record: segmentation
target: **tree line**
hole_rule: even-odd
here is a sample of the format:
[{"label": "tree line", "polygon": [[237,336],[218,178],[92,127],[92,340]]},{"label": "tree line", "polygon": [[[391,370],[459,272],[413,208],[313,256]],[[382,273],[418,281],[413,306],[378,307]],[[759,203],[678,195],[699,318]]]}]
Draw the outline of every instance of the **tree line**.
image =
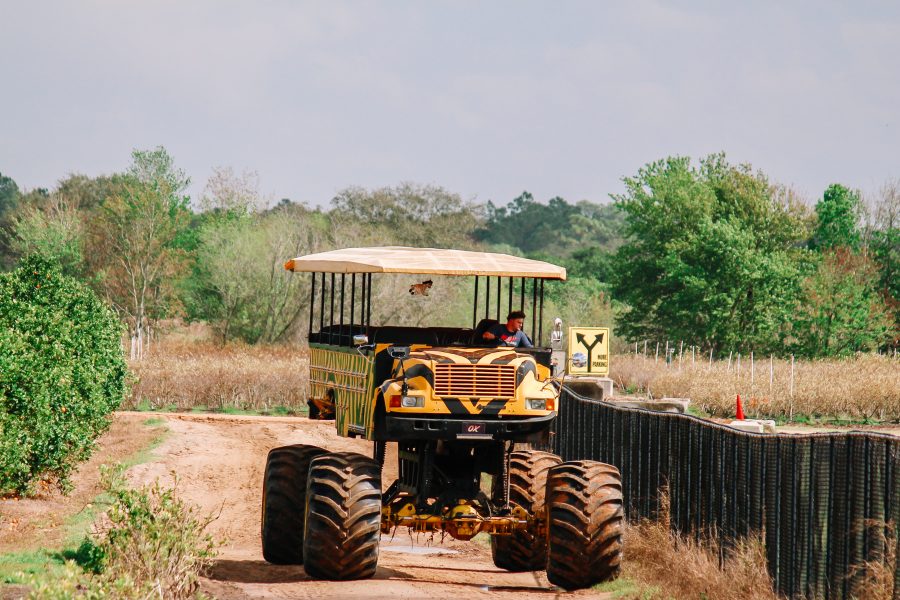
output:
[{"label": "tree line", "polygon": [[[648,164],[625,181],[625,191],[608,203],[553,198],[543,203],[527,192],[503,205],[470,201],[440,187],[407,183],[379,189],[345,188],[324,208],[264,197],[255,174],[217,168],[198,199],[186,195],[190,180],[164,148],[133,151],[131,164],[124,172],[100,177],[70,175],[51,189],[20,190],[13,178],[0,174],[0,268],[11,269],[25,256],[39,254],[95,289],[117,312],[131,334],[133,356],[140,356],[159,322],[175,317],[210,322],[222,342],[237,338],[253,344],[304,339],[309,278],[287,274],[281,266],[286,258],[339,247],[385,245],[469,248],[506,252],[566,265],[569,281],[547,286],[549,316],[561,315],[568,323],[612,323],[624,340],[682,339],[717,352],[743,350],[809,356],[831,356],[888,348],[897,343],[900,308],[897,271],[900,258],[900,181],[888,182],[877,196],[864,203],[859,192],[835,183],[812,205],[748,166],[730,164],[722,154],[695,161],[676,156]],[[418,305],[412,311],[393,278],[386,276],[375,290],[374,322],[459,325],[468,319],[470,284],[455,280],[436,291],[442,301]]]}]

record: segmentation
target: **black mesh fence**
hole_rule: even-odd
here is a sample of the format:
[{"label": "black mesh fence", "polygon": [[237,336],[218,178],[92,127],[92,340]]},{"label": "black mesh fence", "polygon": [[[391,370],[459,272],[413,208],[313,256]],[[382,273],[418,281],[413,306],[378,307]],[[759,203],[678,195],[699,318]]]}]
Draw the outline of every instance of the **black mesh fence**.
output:
[{"label": "black mesh fence", "polygon": [[[733,539],[754,532],[762,532],[775,588],[789,597],[852,599],[866,576],[864,562],[885,560],[891,525],[900,521],[900,439],[890,435],[857,432],[799,435],[750,434],[683,414],[665,413],[622,407],[587,398],[564,387],[551,447],[566,460],[591,459],[613,464],[621,470],[626,511],[630,519],[655,518],[660,510],[660,490],[668,489],[671,526],[684,534],[716,536],[725,552]],[[896,569],[894,599],[900,598],[900,569]],[[893,542],[900,554],[900,535]]]}]

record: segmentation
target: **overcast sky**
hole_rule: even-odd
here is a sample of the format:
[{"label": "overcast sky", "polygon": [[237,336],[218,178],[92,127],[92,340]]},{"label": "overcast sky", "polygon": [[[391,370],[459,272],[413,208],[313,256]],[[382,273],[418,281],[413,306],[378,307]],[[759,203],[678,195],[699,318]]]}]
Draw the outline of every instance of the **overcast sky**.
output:
[{"label": "overcast sky", "polygon": [[191,194],[197,196],[216,165],[257,171],[266,194],[326,205],[337,190],[352,185],[376,187],[407,181],[438,184],[469,199],[505,203],[526,189],[542,201],[554,196],[602,201],[622,189],[621,180],[647,162],[674,154],[698,156],[724,150],[732,162],[747,162],[814,200],[830,182],[840,182],[872,193],[889,178],[900,178],[900,2],[623,2],[438,2],[156,1],[0,1],[0,170],[25,188],[50,187],[69,173],[106,174],[126,168],[132,149],[164,145],[193,180]]}]

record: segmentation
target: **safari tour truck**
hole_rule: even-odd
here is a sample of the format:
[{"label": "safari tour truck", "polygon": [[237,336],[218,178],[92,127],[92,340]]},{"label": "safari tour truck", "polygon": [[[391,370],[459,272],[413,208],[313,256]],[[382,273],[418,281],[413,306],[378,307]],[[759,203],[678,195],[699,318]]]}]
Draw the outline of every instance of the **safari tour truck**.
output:
[{"label": "safari tour truck", "polygon": [[[376,247],[335,250],[290,259],[284,265],[289,272],[310,274],[309,339],[310,418],[334,419],[338,435],[372,441],[372,455],[331,451],[308,445],[290,445],[270,450],[265,469],[262,502],[262,546],[265,560],[278,564],[302,564],[311,577],[341,580],[370,578],[376,571],[380,535],[405,526],[416,532],[442,532],[462,541],[481,533],[490,534],[494,565],[510,571],[546,570],[549,581],[566,589],[580,589],[618,576],[621,561],[623,512],[620,476],[616,467],[593,461],[564,462],[556,454],[532,449],[532,445],[546,446],[559,406],[560,382],[554,378],[550,347],[543,345],[544,280],[566,280],[565,268],[544,262],[495,253],[406,247]],[[397,290],[398,294],[428,294],[432,276],[474,277],[470,324],[458,327],[410,327],[371,322],[373,279],[382,274],[407,274],[417,277]],[[526,310],[526,332],[534,338],[534,348],[497,347],[481,335],[512,310]],[[399,478],[382,491],[382,473],[387,443],[397,444]]]}]

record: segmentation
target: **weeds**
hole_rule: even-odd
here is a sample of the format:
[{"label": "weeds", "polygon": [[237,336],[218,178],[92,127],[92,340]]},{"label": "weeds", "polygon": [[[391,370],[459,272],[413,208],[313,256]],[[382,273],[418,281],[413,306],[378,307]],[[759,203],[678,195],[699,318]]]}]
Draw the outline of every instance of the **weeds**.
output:
[{"label": "weeds", "polygon": [[199,580],[215,555],[217,543],[204,531],[214,517],[199,517],[193,508],[177,497],[175,488],[164,488],[158,482],[132,490],[125,485],[119,469],[104,471],[104,486],[113,500],[110,508],[94,535],[85,539],[66,565],[61,575],[51,578],[31,578],[31,599],[69,599],[117,598],[132,600],[158,598],[180,600],[199,597]]},{"label": "weeds", "polygon": [[240,344],[230,344],[223,347],[210,343],[184,343],[161,341],[143,360],[129,362],[133,377],[132,396],[122,405],[125,409],[186,411],[201,406],[208,410],[225,412],[246,411],[272,412],[276,409],[283,411],[304,412],[308,395],[308,355],[305,349],[283,346],[251,346]]},{"label": "weeds", "polygon": [[857,423],[900,422],[900,365],[896,359],[875,355],[862,355],[856,358],[800,361],[794,363],[793,394],[791,387],[791,361],[756,358],[752,369],[747,356],[740,365],[737,360],[706,362],[698,359],[693,365],[689,355],[670,364],[638,355],[620,355],[611,360],[611,376],[620,390],[631,389],[657,397],[688,397],[699,411],[718,417],[734,416],[735,395],[741,394],[747,416],[780,419],[799,419],[836,418]]}]

